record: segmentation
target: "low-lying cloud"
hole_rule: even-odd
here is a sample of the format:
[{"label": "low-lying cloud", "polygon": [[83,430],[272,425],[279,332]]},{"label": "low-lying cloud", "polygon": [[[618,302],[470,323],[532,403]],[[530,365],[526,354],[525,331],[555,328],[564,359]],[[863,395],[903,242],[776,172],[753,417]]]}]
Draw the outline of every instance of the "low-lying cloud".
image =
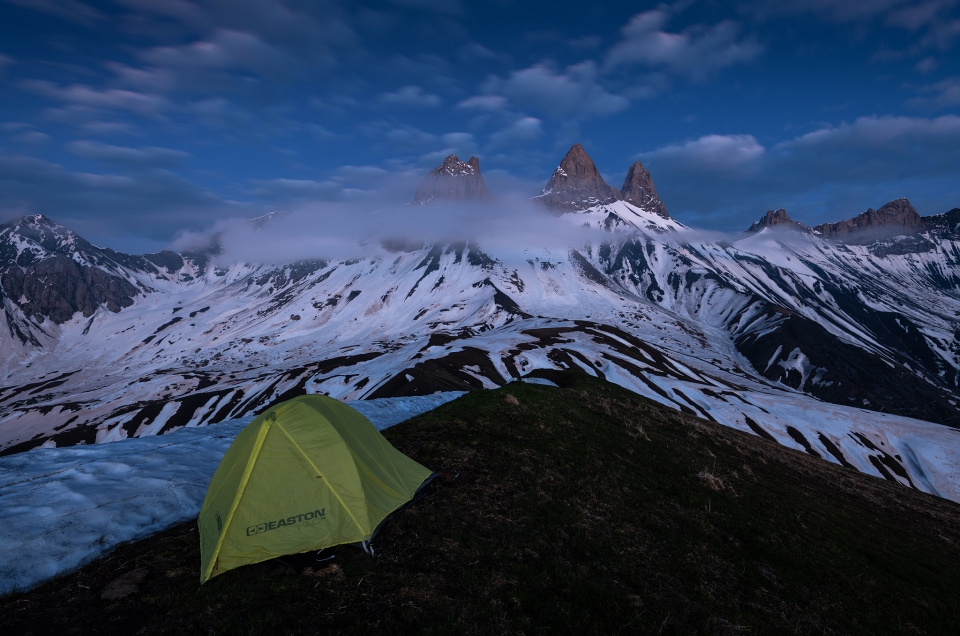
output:
[{"label": "low-lying cloud", "polygon": [[181,251],[201,248],[209,243],[213,234],[224,252],[217,259],[222,262],[287,263],[303,260],[353,258],[375,255],[389,257],[390,253],[415,249],[435,243],[475,242],[483,249],[499,254],[521,253],[525,250],[564,250],[598,241],[610,241],[611,232],[583,226],[583,218],[576,215],[557,216],[532,202],[521,198],[508,198],[489,204],[466,204],[444,203],[376,208],[345,202],[314,203],[258,221],[236,218],[219,222],[207,233],[184,233],[172,244],[172,249]]}]

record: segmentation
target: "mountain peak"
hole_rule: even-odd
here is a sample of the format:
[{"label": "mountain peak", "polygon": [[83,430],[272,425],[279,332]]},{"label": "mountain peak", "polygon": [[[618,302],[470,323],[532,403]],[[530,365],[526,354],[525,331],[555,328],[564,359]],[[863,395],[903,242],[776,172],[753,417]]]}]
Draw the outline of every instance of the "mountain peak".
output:
[{"label": "mountain peak", "polygon": [[430,172],[417,186],[413,203],[421,205],[436,200],[459,201],[488,201],[493,198],[486,185],[480,171],[478,158],[473,156],[466,162],[461,161],[454,153],[445,158],[442,164]]},{"label": "mountain peak", "polygon": [[623,199],[623,195],[604,181],[595,164],[581,145],[577,143],[572,146],[556,169],[540,195],[533,199],[547,207],[565,211],[580,211],[599,204],[607,204]]},{"label": "mountain peak", "polygon": [[850,243],[870,243],[874,241],[923,231],[924,224],[918,213],[907,198],[899,198],[885,204],[876,210],[871,208],[851,219],[834,223],[822,224],[812,228],[823,237]]},{"label": "mountain peak", "polygon": [[776,210],[770,210],[758,221],[753,223],[747,231],[749,233],[756,233],[763,229],[768,228],[789,229],[803,231],[809,231],[809,228],[802,223],[793,220],[789,216],[785,209],[781,208]]},{"label": "mountain peak", "polygon": [[70,232],[49,218],[42,214],[30,214],[16,217],[0,225],[3,228],[27,228],[35,230],[39,230],[44,228],[53,230],[59,228],[66,232]]},{"label": "mountain peak", "polygon": [[640,161],[638,161],[631,165],[626,176],[621,192],[623,200],[646,211],[652,212],[664,218],[670,218],[669,214],[664,203],[660,200],[649,172]]}]

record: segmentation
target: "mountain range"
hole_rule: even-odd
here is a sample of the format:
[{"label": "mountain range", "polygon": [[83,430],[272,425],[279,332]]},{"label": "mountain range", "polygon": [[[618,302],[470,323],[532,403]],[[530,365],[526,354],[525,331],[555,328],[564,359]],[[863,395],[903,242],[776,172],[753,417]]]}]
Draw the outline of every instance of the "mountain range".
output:
[{"label": "mountain range", "polygon": [[[310,260],[278,264],[228,262],[214,243],[200,251],[129,255],[98,247],[41,215],[23,216],[0,226],[0,283],[4,328],[0,329],[0,452],[108,441],[202,425],[261,411],[278,400],[318,391],[345,400],[490,388],[549,369],[570,369],[607,379],[661,403],[899,483],[960,502],[960,208],[924,218],[903,198],[848,220],[809,228],[792,220],[784,210],[771,211],[741,235],[718,241],[671,218],[643,164],[632,165],[621,190],[609,186],[579,143],[568,152],[534,201],[547,225],[595,228],[604,238],[565,249],[535,247],[499,251],[469,240],[417,245],[385,241],[362,258]],[[494,201],[474,157],[465,163],[452,154],[417,186],[412,205]],[[254,223],[267,229],[277,218],[261,218]]]}]

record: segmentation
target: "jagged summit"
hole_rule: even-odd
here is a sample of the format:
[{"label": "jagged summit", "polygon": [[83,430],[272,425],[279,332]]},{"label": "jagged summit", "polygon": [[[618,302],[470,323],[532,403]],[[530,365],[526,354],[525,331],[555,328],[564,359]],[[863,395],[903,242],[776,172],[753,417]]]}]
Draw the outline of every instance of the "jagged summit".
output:
[{"label": "jagged summit", "polygon": [[489,201],[493,198],[484,181],[479,168],[479,161],[476,157],[472,157],[466,162],[461,161],[456,155],[451,154],[444,160],[443,164],[431,171],[417,186],[413,203],[421,205],[433,201],[443,200],[450,201]]},{"label": "jagged summit", "polygon": [[0,225],[1,228],[13,227],[19,225],[25,225],[29,227],[61,227],[43,214],[32,214],[16,217]]},{"label": "jagged summit", "polygon": [[41,213],[13,218],[0,226],[0,268],[14,261],[24,266],[49,255],[58,253],[69,255],[77,252],[85,255],[97,249],[72,231],[58,224]]},{"label": "jagged summit", "polygon": [[747,231],[749,233],[755,233],[767,228],[789,229],[799,231],[809,232],[810,228],[802,223],[792,220],[784,208],[779,209],[767,211],[765,215],[758,221],[753,223]]},{"label": "jagged summit", "polygon": [[623,195],[604,181],[593,161],[579,143],[573,145],[554,172],[541,194],[533,199],[549,208],[564,211],[581,211],[600,204],[607,204],[623,199]]},{"label": "jagged summit", "polygon": [[628,170],[621,192],[624,201],[644,210],[652,212],[664,218],[671,218],[666,207],[659,197],[649,172],[638,160]]},{"label": "jagged summit", "polygon": [[875,210],[871,208],[852,219],[814,226],[813,230],[824,238],[839,240],[844,242],[865,244],[878,240],[921,232],[925,229],[922,219],[907,198],[900,198],[886,204]]}]

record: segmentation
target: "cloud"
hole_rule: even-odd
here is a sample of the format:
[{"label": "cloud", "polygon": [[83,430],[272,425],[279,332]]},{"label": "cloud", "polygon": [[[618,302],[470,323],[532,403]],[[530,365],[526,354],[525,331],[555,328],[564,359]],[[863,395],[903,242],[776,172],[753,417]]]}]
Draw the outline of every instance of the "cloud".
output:
[{"label": "cloud", "polygon": [[77,84],[67,87],[62,87],[46,80],[27,80],[21,85],[28,90],[54,100],[83,106],[113,110],[127,110],[143,116],[154,117],[173,108],[173,104],[163,96],[121,89],[99,89],[86,85]]},{"label": "cloud", "polygon": [[707,135],[694,140],[679,144],[666,145],[653,152],[636,155],[645,163],[653,163],[665,165],[679,170],[688,169],[697,173],[708,173],[722,178],[733,175],[744,176],[755,173],[767,150],[751,135]]},{"label": "cloud", "polygon": [[928,74],[934,71],[938,68],[939,64],[935,58],[931,57],[926,57],[918,62],[915,66],[915,70],[922,74]]},{"label": "cloud", "polygon": [[489,136],[489,141],[490,147],[494,148],[506,146],[512,146],[522,142],[530,142],[535,141],[541,137],[543,133],[542,121],[534,117],[522,117],[507,127],[495,132]]},{"label": "cloud", "polygon": [[401,150],[415,150],[437,143],[437,136],[422,130],[413,126],[406,125],[390,129],[382,134],[382,139],[395,148]]},{"label": "cloud", "polygon": [[446,145],[457,150],[460,154],[472,154],[476,148],[476,142],[473,134],[464,132],[452,132],[441,135],[440,139]]},{"label": "cloud", "polygon": [[960,159],[960,117],[950,115],[931,119],[900,117],[862,117],[850,123],[820,129],[776,146],[773,150],[779,163],[803,165],[806,174],[832,180],[848,178],[879,180],[954,174]]},{"label": "cloud", "polygon": [[265,77],[270,77],[283,72],[290,66],[291,60],[279,50],[267,44],[254,34],[226,29],[218,29],[208,38],[188,45],[156,47],[140,53],[140,57],[150,64],[160,68],[190,71],[209,69],[234,69],[252,72]]},{"label": "cloud", "polygon": [[836,22],[847,22],[864,20],[887,14],[892,10],[912,1],[910,0],[751,0],[741,5],[741,10],[763,19],[775,17],[811,14]]},{"label": "cloud", "polygon": [[956,4],[958,0],[928,0],[899,8],[888,15],[886,19],[887,24],[901,27],[913,31],[917,30],[938,20],[942,13],[946,12]]},{"label": "cloud", "polygon": [[458,14],[462,12],[462,7],[459,0],[388,0],[393,4],[399,7],[410,9],[420,9],[449,14]]},{"label": "cloud", "polygon": [[458,59],[464,63],[471,63],[483,61],[509,62],[510,58],[507,54],[497,53],[486,47],[474,42],[466,45],[461,48],[458,54]]},{"label": "cloud", "polygon": [[382,93],[378,98],[381,104],[394,105],[414,108],[435,107],[441,105],[442,101],[439,96],[423,92],[421,86],[407,85],[392,93],[388,92]]},{"label": "cloud", "polygon": [[255,196],[276,201],[306,200],[313,201],[333,201],[342,199],[345,195],[345,190],[342,184],[330,180],[322,181],[299,179],[278,178],[269,180],[253,180],[254,188],[251,193]]},{"label": "cloud", "polygon": [[32,145],[49,143],[52,138],[48,135],[39,131],[30,130],[14,135],[11,140],[18,143]]},{"label": "cloud", "polygon": [[201,228],[226,214],[234,214],[241,205],[224,199],[197,185],[165,170],[144,170],[132,175],[123,175],[70,171],[59,165],[31,157],[0,153],[0,215],[42,213],[84,235],[89,240],[121,250],[132,237],[146,238],[156,241],[172,237],[181,228]]},{"label": "cloud", "polygon": [[887,26],[899,28],[914,32],[925,30],[925,34],[919,39],[919,45],[947,50],[952,47],[955,39],[960,36],[960,20],[951,17],[951,13],[960,0],[752,0],[741,5],[740,10],[762,20],[780,17],[790,17],[809,14],[830,22],[847,23],[865,23],[871,21],[880,21]]},{"label": "cloud", "polygon": [[77,23],[88,24],[104,19],[104,15],[96,9],[78,0],[7,0],[7,2]]},{"label": "cloud", "polygon": [[335,172],[335,178],[341,182],[368,189],[373,189],[382,184],[385,179],[391,174],[380,166],[364,165],[359,166],[349,165],[339,167]]},{"label": "cloud", "polygon": [[458,108],[487,111],[496,111],[504,109],[507,105],[507,99],[500,95],[478,95],[466,99],[457,104]]},{"label": "cloud", "polygon": [[865,117],[835,126],[828,126],[766,148],[750,135],[710,135],[682,144],[671,144],[637,156],[651,171],[661,196],[683,222],[720,229],[744,228],[765,210],[786,206],[793,216],[810,224],[851,217],[869,206],[876,207],[898,196],[908,196],[918,208],[941,212],[960,203],[960,189],[955,182],[956,166],[960,164],[960,117],[950,115],[933,119],[902,117]]},{"label": "cloud", "polygon": [[631,104],[627,98],[609,92],[598,83],[598,69],[594,62],[587,61],[567,67],[560,72],[547,63],[537,64],[522,70],[514,71],[506,78],[490,77],[481,88],[490,96],[503,96],[520,106],[544,113],[556,119],[580,118],[584,119],[612,114],[626,109]]},{"label": "cloud", "polygon": [[[598,228],[586,228],[579,224],[575,215],[560,219],[524,198],[502,197],[497,203],[481,205],[449,204],[384,206],[378,201],[371,201],[362,207],[355,202],[311,202],[276,217],[260,228],[256,228],[246,219],[232,219],[219,222],[209,231],[218,233],[224,253],[219,259],[225,262],[243,261],[248,262],[281,263],[317,258],[347,258],[378,254],[396,260],[397,254],[388,254],[381,246],[386,239],[409,244],[477,241],[483,249],[496,250],[498,257],[515,257],[520,264],[530,257],[523,251],[536,248],[557,249],[562,253],[571,247],[580,247],[593,241],[610,240],[610,234]],[[172,245],[174,249],[182,249],[200,241],[196,233],[186,234]]]},{"label": "cloud", "polygon": [[206,19],[204,12],[197,4],[184,0],[114,0],[119,4],[139,13],[155,14],[177,19],[186,24],[201,25],[205,23]]},{"label": "cloud", "polygon": [[960,77],[955,76],[943,80],[932,85],[926,86],[920,89],[922,96],[915,98],[908,103],[911,105],[918,108],[933,110],[948,108],[956,106],[960,106]]},{"label": "cloud", "polygon": [[117,84],[149,93],[164,94],[181,91],[197,91],[207,93],[250,90],[250,76],[279,82],[289,77],[298,66],[297,60],[278,48],[268,44],[255,34],[227,29],[216,29],[206,37],[186,45],[153,47],[136,53],[147,65],[141,68],[110,61],[104,65],[115,73]]},{"label": "cloud", "polygon": [[80,129],[86,134],[103,136],[126,135],[133,135],[137,133],[137,129],[133,126],[127,123],[114,121],[87,121],[79,125]]},{"label": "cloud", "polygon": [[952,47],[954,42],[960,35],[960,20],[954,20],[950,21],[941,21],[934,24],[926,35],[921,39],[921,43],[926,46],[931,46],[943,50],[948,50]]},{"label": "cloud", "polygon": [[635,15],[621,30],[621,39],[607,54],[607,66],[612,68],[627,65],[639,65],[661,69],[693,77],[702,77],[717,69],[757,59],[763,51],[762,46],[752,38],[741,39],[739,35],[740,27],[736,22],[726,20],[712,26],[698,25],[690,27],[679,33],[670,33],[663,29],[670,17],[665,9],[656,9]]},{"label": "cloud", "polygon": [[80,140],[69,143],[67,148],[71,153],[84,158],[93,159],[118,166],[139,168],[148,167],[171,167],[183,164],[190,158],[190,154],[183,151],[158,147],[148,147],[136,148],[115,146],[93,141]]}]

